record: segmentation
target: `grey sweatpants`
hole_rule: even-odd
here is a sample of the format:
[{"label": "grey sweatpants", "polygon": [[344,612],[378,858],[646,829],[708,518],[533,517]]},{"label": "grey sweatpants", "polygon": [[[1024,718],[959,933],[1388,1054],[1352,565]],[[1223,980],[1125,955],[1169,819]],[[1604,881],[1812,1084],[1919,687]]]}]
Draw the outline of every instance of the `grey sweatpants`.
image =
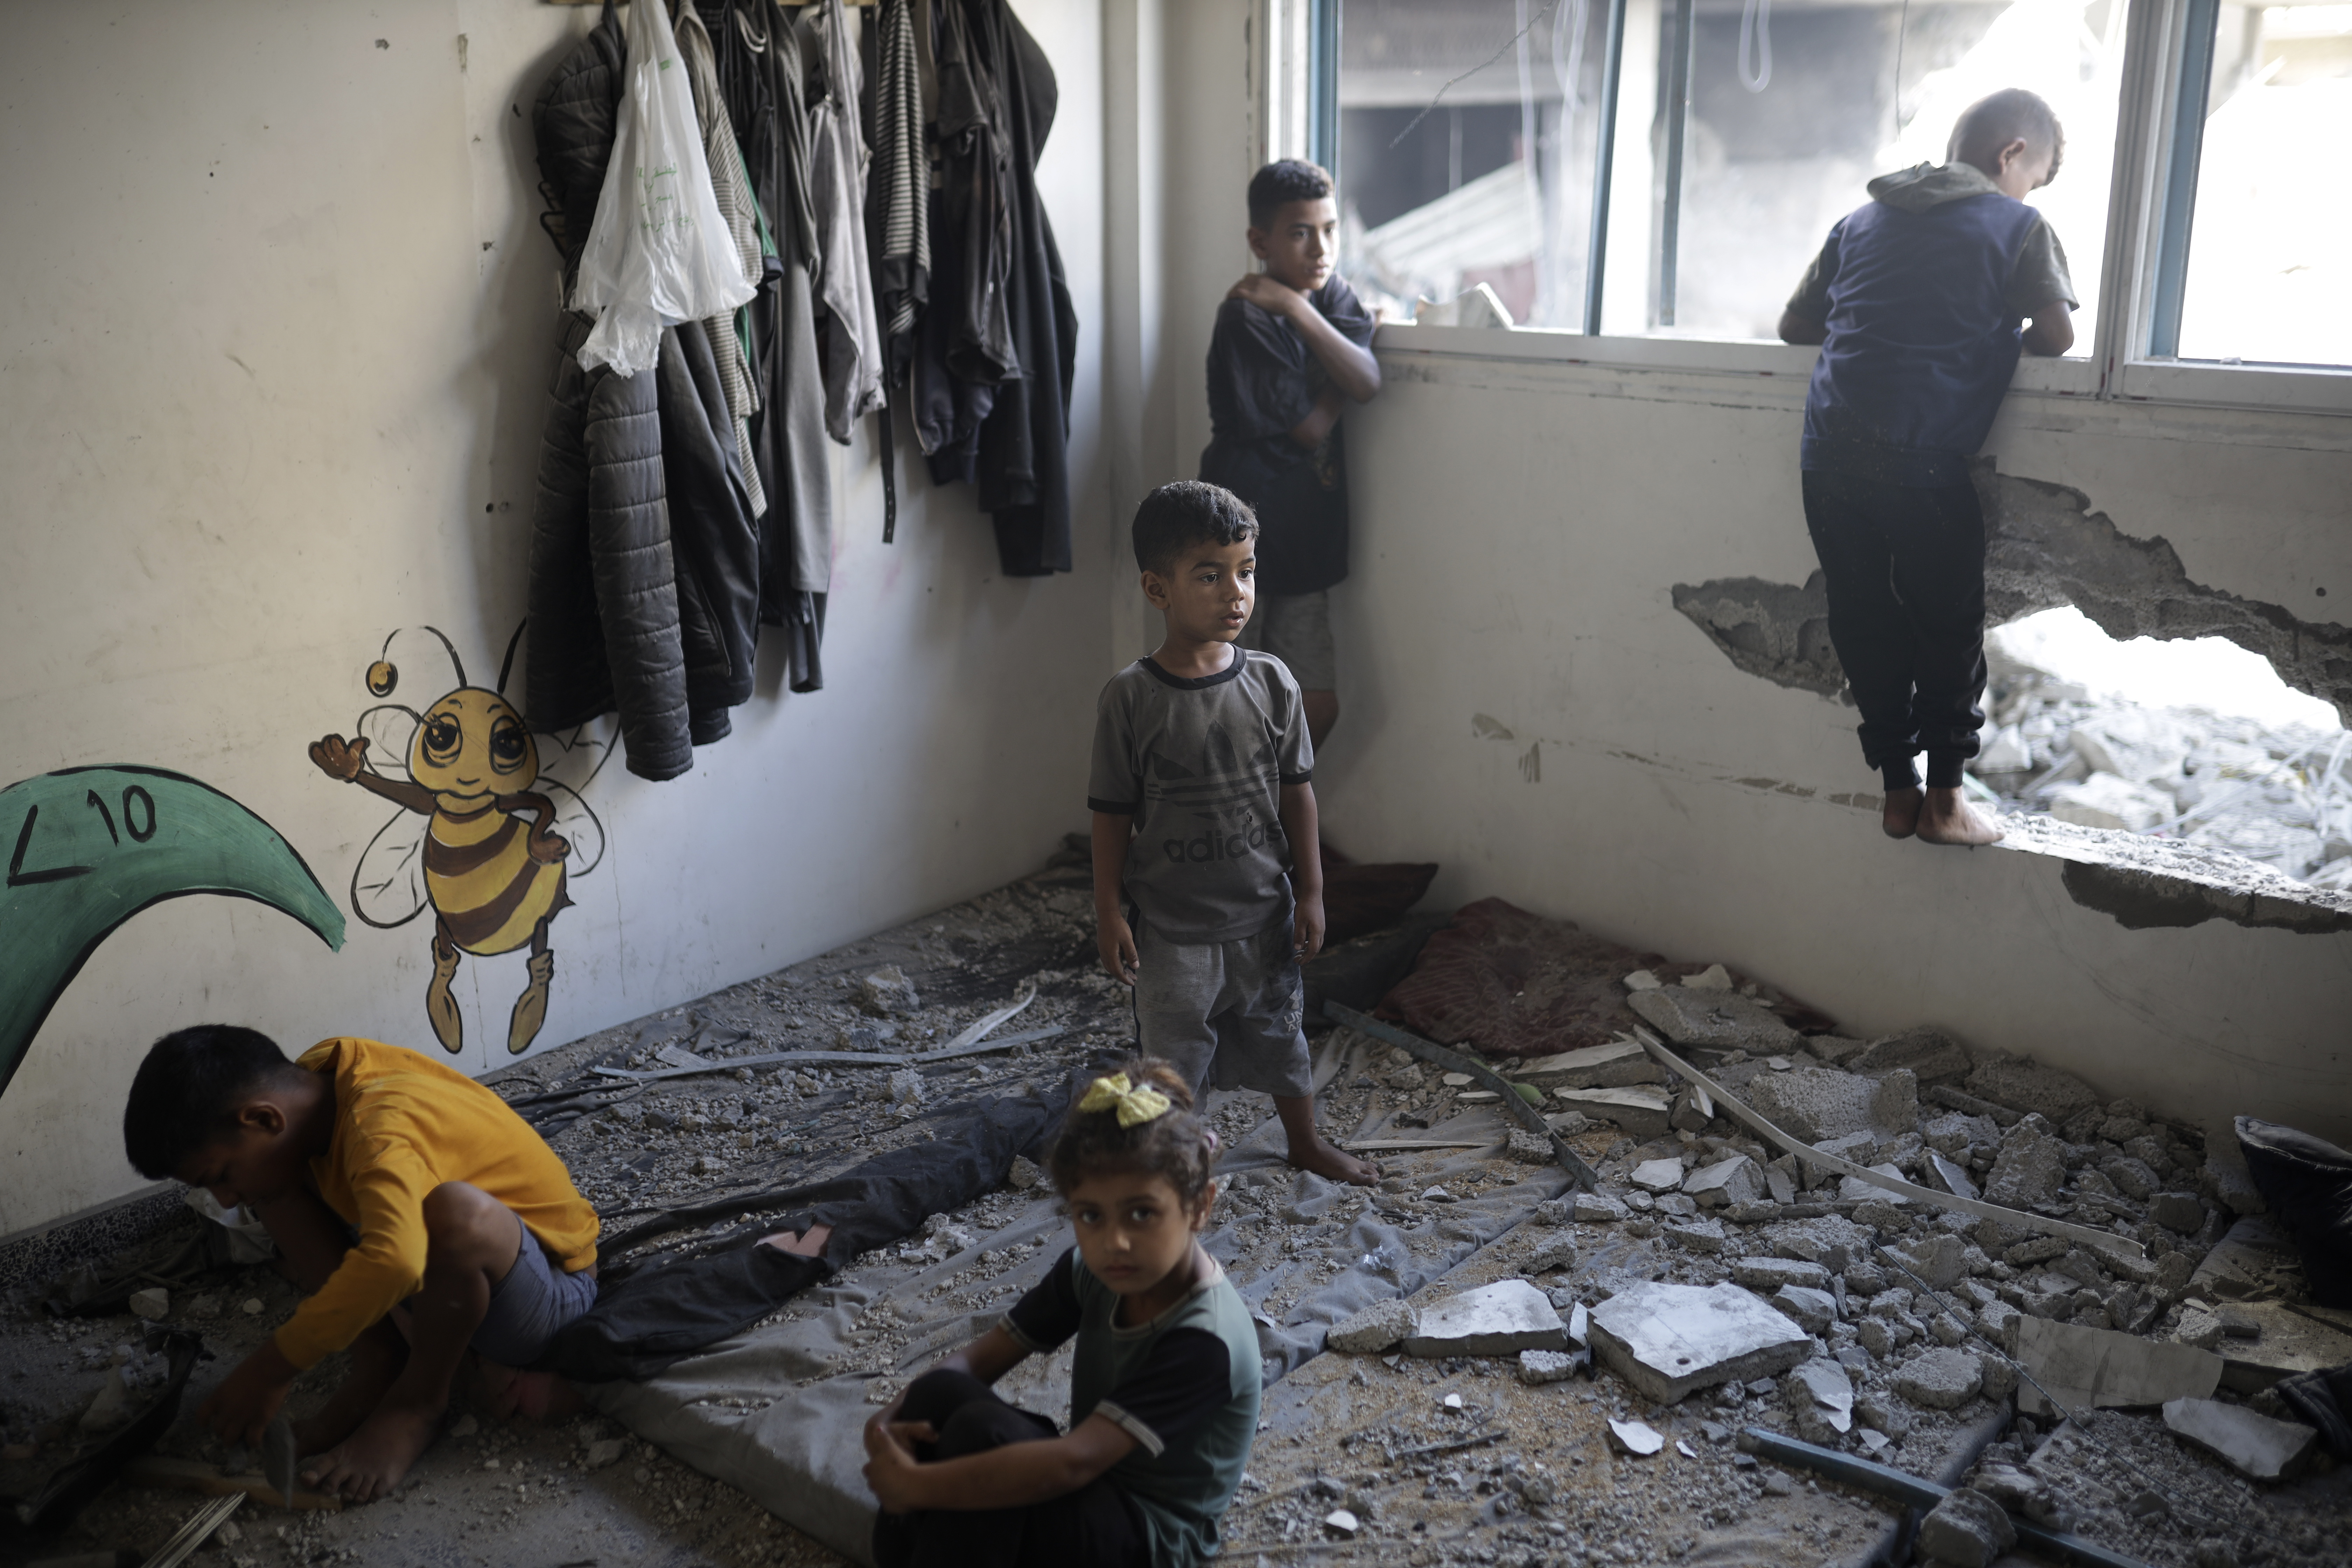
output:
[{"label": "grey sweatpants", "polygon": [[1141,1046],[1144,1053],[1167,1059],[1192,1084],[1196,1103],[1208,1087],[1252,1089],[1277,1096],[1300,1097],[1312,1093],[1312,1069],[1303,1026],[1304,979],[1293,952],[1293,923],[1286,917],[1256,937],[1210,944],[1181,944],[1167,941],[1144,922],[1135,925],[1139,969],[1134,995]]}]

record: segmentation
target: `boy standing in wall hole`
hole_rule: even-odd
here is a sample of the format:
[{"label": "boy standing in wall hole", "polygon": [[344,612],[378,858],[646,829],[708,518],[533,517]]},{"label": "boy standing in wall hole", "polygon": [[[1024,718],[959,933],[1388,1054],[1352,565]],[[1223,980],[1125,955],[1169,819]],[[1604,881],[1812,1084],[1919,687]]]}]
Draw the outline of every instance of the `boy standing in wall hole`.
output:
[{"label": "boy standing in wall hole", "polygon": [[1320,951],[1325,927],[1311,743],[1300,685],[1280,658],[1238,646],[1254,607],[1258,523],[1236,496],[1210,484],[1181,480],[1158,489],[1139,507],[1131,531],[1144,594],[1165,619],[1166,636],[1157,650],[1115,675],[1100,695],[1088,790],[1099,954],[1108,973],[1133,991],[1140,1052],[1170,1062],[1201,1102],[1210,1084],[1268,1092],[1287,1135],[1289,1163],[1333,1180],[1370,1185],[1378,1168],[1329,1144],[1316,1129],[1312,1071],[1304,1030],[1304,962]]},{"label": "boy standing in wall hole", "polygon": [[1381,371],[1369,347],[1376,323],[1346,281],[1335,273],[1338,216],[1330,176],[1318,166],[1296,159],[1263,166],[1248,184],[1248,244],[1265,269],[1235,282],[1219,309],[1207,363],[1213,439],[1202,454],[1199,478],[1237,495],[1259,521],[1259,609],[1243,633],[1243,646],[1274,654],[1300,681],[1312,743],[1323,747],[1339,714],[1336,657],[1328,615],[1328,590],[1348,575],[1349,514],[1340,416],[1348,403],[1368,403],[1381,390]]},{"label": "boy standing in wall hole", "polygon": [[[1883,828],[1889,837],[1964,847],[1997,843],[2002,833],[1961,799],[1964,763],[1978,753],[1982,721],[1985,528],[1968,463],[1986,437],[2021,351],[2063,355],[2074,342],[2069,311],[2078,304],[2056,235],[2023,196],[2053,178],[2063,156],[2063,132],[2047,102],[2014,88],[1991,94],[1964,110],[1953,131],[1944,165],[1923,164],[1870,182],[1872,202],[1838,222],[1783,313],[1778,331],[1787,342],[1823,345],[1808,393],[1801,452],[1806,520],[1826,577],[1831,637],[1853,693],[1865,760],[1884,775]],[[1912,759],[1923,749],[1928,757],[1925,793]]]}]

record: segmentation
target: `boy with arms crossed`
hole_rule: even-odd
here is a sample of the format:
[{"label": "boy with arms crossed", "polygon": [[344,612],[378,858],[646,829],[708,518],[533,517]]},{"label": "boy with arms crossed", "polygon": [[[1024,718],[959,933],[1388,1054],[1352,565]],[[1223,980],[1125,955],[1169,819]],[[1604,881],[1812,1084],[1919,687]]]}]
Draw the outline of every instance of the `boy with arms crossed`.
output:
[{"label": "boy with arms crossed", "polygon": [[[1954,127],[1945,164],[1918,166],[1870,182],[1871,203],[1838,222],[1783,313],[1779,334],[1789,342],[1822,344],[1806,403],[1801,454],[1804,508],[1828,586],[1830,635],[1854,694],[1865,761],[1884,775],[1883,828],[1889,837],[1963,847],[1995,843],[2002,834],[1960,799],[1964,763],[1977,753],[1982,722],[1985,531],[1967,459],[1983,444],[2022,349],[2063,355],[2074,341],[2069,310],[2078,303],[2055,233],[2022,197],[2054,176],[2063,153],[2063,132],[2045,100],[2022,89],[2004,89],[1968,108]],[[1912,759],[1924,748],[1928,760],[1924,795]]]},{"label": "boy with arms crossed", "polygon": [[1316,1129],[1300,963],[1320,951],[1325,925],[1310,742],[1299,685],[1279,658],[1237,646],[1254,606],[1257,522],[1238,498],[1211,484],[1180,481],[1156,489],[1139,508],[1131,531],[1144,592],[1167,626],[1160,647],[1114,677],[1100,695],[1089,789],[1099,953],[1108,973],[1134,992],[1141,1050],[1171,1062],[1198,1099],[1210,1084],[1269,1092],[1287,1134],[1290,1163],[1329,1178],[1366,1185],[1379,1179],[1376,1167],[1330,1146]]},{"label": "boy with arms crossed", "polygon": [[1376,323],[1346,281],[1335,274],[1338,216],[1329,176],[1315,164],[1286,159],[1263,167],[1249,183],[1247,242],[1265,268],[1236,282],[1219,309],[1208,359],[1208,391],[1213,438],[1201,458],[1200,479],[1237,494],[1260,521],[1260,605],[1242,641],[1280,658],[1302,684],[1310,740],[1322,747],[1339,711],[1327,591],[1348,574],[1349,512],[1339,417],[1348,403],[1368,403],[1381,389],[1381,371],[1369,347]]}]

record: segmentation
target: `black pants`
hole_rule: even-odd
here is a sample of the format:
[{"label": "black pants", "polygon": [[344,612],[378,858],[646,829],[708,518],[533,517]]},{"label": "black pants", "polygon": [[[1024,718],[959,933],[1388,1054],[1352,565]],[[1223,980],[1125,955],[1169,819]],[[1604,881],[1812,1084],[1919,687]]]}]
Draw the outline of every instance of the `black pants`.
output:
[{"label": "black pants", "polygon": [[[873,1550],[879,1568],[1148,1568],[1149,1557],[1140,1523],[1126,1496],[1107,1479],[1098,1478],[1081,1489],[1030,1507],[964,1511],[941,1510],[877,1516]],[[916,1447],[917,1458],[926,1462],[976,1454],[1008,1444],[1053,1438],[1058,1435],[1053,1421],[1008,1405],[986,1384],[964,1373],[944,1369],[925,1373],[908,1388],[898,1419],[931,1423],[940,1440]]]},{"label": "black pants", "polygon": [[1859,732],[1865,760],[1892,789],[1917,786],[1912,758],[1926,750],[1929,787],[1958,787],[1965,761],[1977,754],[1985,715],[1979,704],[1988,676],[1983,653],[1986,529],[1973,486],[1918,489],[1842,473],[1805,471],[1801,485],[1808,526],[1826,578],[1830,634],[1861,714]]}]

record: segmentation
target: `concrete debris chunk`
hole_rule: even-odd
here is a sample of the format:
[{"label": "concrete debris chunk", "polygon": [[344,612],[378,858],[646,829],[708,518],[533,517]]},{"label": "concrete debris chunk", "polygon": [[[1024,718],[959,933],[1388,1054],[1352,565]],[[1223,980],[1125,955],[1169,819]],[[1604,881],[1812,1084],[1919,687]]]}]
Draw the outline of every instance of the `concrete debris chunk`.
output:
[{"label": "concrete debris chunk", "polygon": [[1554,1090],[1554,1099],[1594,1120],[1611,1122],[1636,1139],[1648,1140],[1663,1136],[1669,1131],[1670,1099],[1662,1089],[1638,1085],[1617,1089]]},{"label": "concrete debris chunk", "polygon": [[1983,1384],[1983,1371],[1978,1356],[1955,1348],[1937,1348],[1922,1352],[1898,1368],[1892,1382],[1895,1392],[1915,1405],[1936,1409],[1955,1409],[1977,1396]]},{"label": "concrete debris chunk", "polygon": [[1948,1493],[1921,1521],[1917,1540],[1920,1556],[1954,1568],[1988,1568],[2017,1542],[2015,1525],[2001,1506],[1982,1493],[1964,1487]]},{"label": "concrete debris chunk", "polygon": [[1912,1244],[1902,1255],[1906,1264],[1927,1285],[1938,1289],[1949,1289],[1967,1276],[1966,1246],[1959,1237],[1948,1232],[1938,1232]]},{"label": "concrete debris chunk", "polygon": [[1771,1304],[1811,1334],[1823,1334],[1838,1319],[1836,1298],[1828,1290],[1792,1285],[1780,1287],[1769,1299]]},{"label": "concrete debris chunk", "polygon": [[2005,1207],[2026,1208],[2054,1203],[2066,1173],[2066,1145],[2031,1116],[2009,1131],[1983,1188],[1985,1201]]},{"label": "concrete debris chunk", "polygon": [[1685,1178],[1685,1168],[1680,1159],[1660,1158],[1643,1162],[1635,1167],[1629,1179],[1633,1185],[1654,1194],[1678,1189]]},{"label": "concrete debris chunk", "polygon": [[1662,1227],[1662,1233],[1668,1240],[1691,1251],[1707,1255],[1716,1255],[1723,1251],[1728,1240],[1721,1220],[1697,1218],[1671,1221]]},{"label": "concrete debris chunk", "polygon": [[2223,1369],[2222,1358],[2189,1346],[2147,1341],[2125,1332],[2059,1322],[2028,1315],[2018,1323],[2016,1358],[2035,1382],[2020,1385],[2020,1407],[2031,1415],[2052,1413],[2036,1384],[2066,1408],[2154,1406],[2179,1397],[2209,1398],[2219,1385]]},{"label": "concrete debris chunk", "polygon": [[2265,1481],[2283,1480],[2299,1473],[2313,1454],[2319,1435],[2315,1428],[2302,1424],[2274,1419],[2244,1407],[2210,1399],[2179,1398],[2164,1403],[2163,1415],[2166,1426],[2188,1440],[2210,1451],[2250,1479]]},{"label": "concrete debris chunk", "polygon": [[[1907,1205],[1911,1200],[1902,1194],[1883,1188],[1858,1176],[1847,1175],[1841,1178],[1839,1191],[1840,1199],[1874,1206],[1887,1207]],[[1864,1167],[1874,1173],[1905,1182],[1909,1181],[1899,1167],[1890,1163],[1882,1163]],[[1856,1210],[1856,1218],[1873,1224],[1860,1210]],[[1897,1229],[1907,1222],[1898,1218],[1892,1222]]]},{"label": "concrete debris chunk", "polygon": [[1750,1108],[1802,1143],[1815,1144],[1868,1131],[1873,1127],[1872,1109],[1881,1087],[1877,1080],[1834,1069],[1800,1065],[1784,1073],[1773,1073],[1751,1079],[1745,1090]]},{"label": "concrete debris chunk", "polygon": [[860,1010],[875,1016],[887,1016],[896,1014],[910,1014],[919,1010],[920,1002],[913,984],[898,965],[886,965],[860,977],[856,989],[855,999]]},{"label": "concrete debris chunk", "polygon": [[1738,1154],[1696,1171],[1685,1177],[1681,1190],[1705,1207],[1738,1205],[1754,1202],[1764,1194],[1761,1168],[1746,1154]]},{"label": "concrete debris chunk", "polygon": [[1966,1168],[1941,1152],[1930,1152],[1927,1156],[1932,1179],[1926,1184],[1957,1196],[1973,1200],[1979,1196],[1979,1189]]},{"label": "concrete debris chunk", "polygon": [[888,1096],[891,1103],[900,1105],[920,1105],[927,1089],[927,1081],[919,1069],[905,1068],[891,1073],[887,1080]]},{"label": "concrete debris chunk", "polygon": [[1565,1324],[1566,1336],[1570,1344],[1580,1349],[1590,1347],[1591,1318],[1588,1307],[1582,1301],[1572,1301],[1564,1307],[1555,1299],[1555,1309],[1569,1313]]},{"label": "concrete debris chunk", "polygon": [[607,1468],[620,1460],[624,1454],[625,1447],[624,1440],[616,1438],[605,1438],[590,1443],[585,1451],[583,1460],[584,1467],[593,1471]]},{"label": "concrete debris chunk", "polygon": [[1944,1032],[1929,1026],[1920,1026],[1875,1040],[1844,1064],[1849,1070],[1874,1077],[1900,1068],[1911,1070],[1919,1084],[1958,1082],[1969,1073],[1973,1065],[1966,1050]]},{"label": "concrete debris chunk", "polygon": [[1580,1357],[1566,1352],[1537,1350],[1520,1352],[1517,1363],[1517,1376],[1522,1383],[1536,1385],[1566,1380],[1575,1372]]},{"label": "concrete debris chunk", "polygon": [[1674,1404],[1693,1391],[1726,1383],[1769,1377],[1796,1364],[1813,1351],[1812,1339],[1789,1319],[1745,1289],[1727,1282],[1705,1288],[1653,1281],[1629,1284],[1591,1313],[1592,1345],[1599,1359],[1646,1397],[1659,1404]]},{"label": "concrete debris chunk", "polygon": [[1606,1423],[1612,1444],[1625,1453],[1634,1457],[1648,1457],[1657,1455],[1664,1446],[1664,1436],[1642,1422],[1612,1418]]},{"label": "concrete debris chunk", "polygon": [[1645,991],[1658,989],[1663,984],[1652,971],[1644,969],[1633,972],[1623,977],[1622,984],[1629,991]]},{"label": "concrete debris chunk", "polygon": [[1396,1346],[1418,1328],[1417,1313],[1410,1302],[1399,1298],[1391,1298],[1362,1310],[1327,1331],[1326,1348],[1341,1352],[1365,1354],[1383,1352]]},{"label": "concrete debris chunk", "polygon": [[2148,1202],[2148,1217],[2175,1233],[2184,1235],[2193,1234],[2204,1225],[2206,1210],[2195,1193],[2168,1192],[2155,1194]]},{"label": "concrete debris chunk", "polygon": [[1823,1410],[1832,1429],[1841,1435],[1851,1429],[1854,1398],[1854,1389],[1845,1368],[1832,1359],[1820,1358],[1801,1363],[1790,1371],[1781,1385],[1786,1397],[1793,1405],[1804,1401]]},{"label": "concrete debris chunk", "polygon": [[1343,1508],[1331,1511],[1323,1521],[1326,1527],[1339,1536],[1351,1538],[1358,1532],[1360,1526],[1358,1516],[1350,1510]]},{"label": "concrete debris chunk", "polygon": [[2262,1320],[2244,1306],[2223,1304],[2214,1309],[2215,1317],[2225,1335],[2239,1339],[2256,1339],[2262,1335]]},{"label": "concrete debris chunk", "polygon": [[1515,1080],[1547,1089],[1564,1088],[1582,1089],[1622,1087],[1634,1084],[1661,1084],[1668,1081],[1665,1070],[1636,1041],[1622,1040],[1572,1051],[1523,1060],[1509,1075]]},{"label": "concrete debris chunk", "polygon": [[1788,1284],[1825,1290],[1831,1287],[1830,1271],[1822,1266],[1800,1259],[1765,1257],[1748,1257],[1732,1264],[1732,1277],[1739,1285],[1768,1293]]},{"label": "concrete debris chunk", "polygon": [[1016,1155],[1011,1164],[1008,1174],[1008,1184],[1017,1190],[1028,1191],[1036,1187],[1043,1178],[1043,1172],[1035,1163],[1024,1155]]},{"label": "concrete debris chunk", "polygon": [[161,1321],[170,1313],[170,1300],[168,1291],[160,1286],[135,1291],[130,1294],[127,1303],[130,1311],[137,1317],[152,1321]]},{"label": "concrete debris chunk", "polygon": [[1726,968],[1721,963],[1713,963],[1698,973],[1683,977],[1678,984],[1686,988],[1727,992],[1733,989],[1733,980]]},{"label": "concrete debris chunk", "polygon": [[2217,1313],[2202,1304],[2192,1304],[2183,1309],[2172,1337],[2175,1342],[2208,1351],[2215,1350],[2223,1335],[2222,1322]]},{"label": "concrete debris chunk", "polygon": [[1567,1344],[1564,1326],[1547,1296],[1524,1279],[1508,1279],[1480,1287],[1429,1305],[1419,1313],[1418,1326],[1403,1339],[1403,1350],[1415,1357],[1515,1355],[1525,1350],[1563,1350]]},{"label": "concrete debris chunk", "polygon": [[1803,1038],[1769,1008],[1733,991],[1696,987],[1687,983],[1629,994],[1628,1006],[1676,1044],[1722,1050],[1743,1049],[1755,1056],[1793,1053],[1801,1047]]},{"label": "concrete debris chunk", "polygon": [[1573,1220],[1579,1223],[1615,1223],[1626,1219],[1629,1212],[1623,1204],[1605,1194],[1580,1191],[1572,1198],[1570,1213]]},{"label": "concrete debris chunk", "polygon": [[2178,807],[2171,796],[2147,785],[2134,783],[2110,772],[2095,772],[2079,783],[2062,785],[2050,795],[2052,817],[2084,826],[2142,834],[2177,815]]},{"label": "concrete debris chunk", "polygon": [[1572,1270],[1576,1266],[1579,1250],[1572,1237],[1556,1237],[1544,1241],[1528,1257],[1527,1269],[1529,1274]]},{"label": "concrete debris chunk", "polygon": [[2062,1123],[2076,1113],[2099,1103],[2099,1098],[2088,1084],[2070,1074],[2020,1058],[1991,1058],[1979,1063],[1969,1074],[1965,1087],[1969,1094],[2021,1112],[2038,1113],[2054,1123]]},{"label": "concrete debris chunk", "polygon": [[1977,1316],[1977,1327],[1989,1342],[2013,1356],[2016,1352],[2018,1326],[2024,1314],[2009,1302],[1997,1300],[1979,1308]]},{"label": "concrete debris chunk", "polygon": [[1549,1137],[1522,1129],[1514,1129],[1508,1132],[1506,1142],[1506,1152],[1510,1159],[1521,1163],[1543,1165],[1551,1163],[1556,1156]]},{"label": "concrete debris chunk", "polygon": [[1809,1037],[1804,1047],[1817,1059],[1832,1067],[1842,1067],[1868,1047],[1868,1042],[1832,1035]]},{"label": "concrete debris chunk", "polygon": [[2010,1512],[2060,1531],[2071,1529],[2071,1521],[2059,1496],[2043,1478],[2031,1471],[2011,1466],[1988,1462],[1979,1468],[1969,1484]]}]

